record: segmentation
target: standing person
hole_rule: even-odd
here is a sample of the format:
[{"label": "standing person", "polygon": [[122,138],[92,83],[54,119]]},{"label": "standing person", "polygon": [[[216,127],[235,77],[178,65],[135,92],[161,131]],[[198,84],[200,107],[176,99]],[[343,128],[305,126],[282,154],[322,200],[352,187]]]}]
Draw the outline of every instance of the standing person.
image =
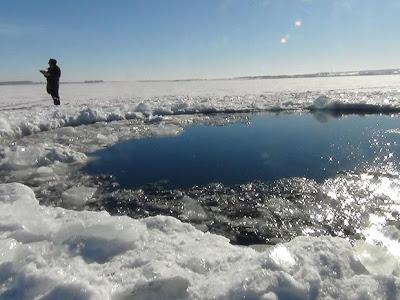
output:
[{"label": "standing person", "polygon": [[54,105],[60,105],[59,90],[59,79],[61,75],[61,71],[59,67],[57,66],[57,62],[55,59],[51,58],[48,63],[49,67],[46,72],[45,70],[40,70],[41,73],[46,77],[47,81],[47,93],[48,93],[52,96],[54,103]]}]

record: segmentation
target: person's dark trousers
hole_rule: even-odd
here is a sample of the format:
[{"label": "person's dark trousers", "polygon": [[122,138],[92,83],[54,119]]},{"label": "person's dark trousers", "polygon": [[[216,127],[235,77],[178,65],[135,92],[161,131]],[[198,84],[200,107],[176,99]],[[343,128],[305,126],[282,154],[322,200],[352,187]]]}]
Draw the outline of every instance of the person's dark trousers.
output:
[{"label": "person's dark trousers", "polygon": [[47,92],[51,95],[53,99],[54,105],[60,105],[60,102],[58,90],[58,84],[54,84],[48,84],[47,87]]}]

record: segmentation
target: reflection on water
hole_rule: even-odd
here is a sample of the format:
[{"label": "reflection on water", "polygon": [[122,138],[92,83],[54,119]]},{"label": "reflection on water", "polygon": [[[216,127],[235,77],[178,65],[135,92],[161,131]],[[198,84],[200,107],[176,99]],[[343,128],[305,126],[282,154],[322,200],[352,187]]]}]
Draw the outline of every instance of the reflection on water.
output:
[{"label": "reflection on water", "polygon": [[[320,236],[324,235],[339,236],[354,241],[359,239],[382,240],[381,229],[386,225],[400,227],[399,220],[400,210],[400,182],[398,170],[399,140],[399,116],[363,115],[348,115],[340,118],[331,114],[269,114],[255,115],[234,124],[219,126],[194,126],[187,129],[179,136],[128,141],[92,154],[98,158],[90,163],[86,170],[97,172],[95,177],[101,187],[100,200],[93,205],[93,209],[104,209],[113,214],[122,214],[137,218],[161,214],[173,216],[194,225],[199,229],[223,235],[233,243],[245,245],[259,243],[275,244],[300,235]],[[163,180],[162,184],[147,184]],[[226,183],[206,184],[213,181]],[[366,249],[359,248],[360,254]]]},{"label": "reflection on water", "polygon": [[148,138],[124,142],[91,154],[95,159],[90,162],[86,169],[89,173],[113,175],[122,187],[133,188],[156,183],[168,188],[199,186],[215,182],[231,185],[256,181],[271,182],[282,178],[305,177],[319,182],[336,174],[341,171],[348,171],[376,163],[376,160],[395,160],[399,153],[400,135],[391,131],[399,125],[399,117],[383,115],[349,115],[340,119],[324,114],[277,114],[267,113],[251,116],[250,121],[221,126],[208,126],[202,125],[190,127],[178,136],[158,138]]}]

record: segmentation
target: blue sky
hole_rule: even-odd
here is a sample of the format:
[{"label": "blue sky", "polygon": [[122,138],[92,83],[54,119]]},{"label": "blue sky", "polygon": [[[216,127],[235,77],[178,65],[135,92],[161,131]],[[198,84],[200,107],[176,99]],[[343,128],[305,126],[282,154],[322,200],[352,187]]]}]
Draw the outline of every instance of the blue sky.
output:
[{"label": "blue sky", "polygon": [[57,59],[63,71],[62,81],[70,81],[92,79],[117,80],[202,78],[216,78],[252,75],[308,73],[322,71],[338,71],[400,67],[400,40],[398,31],[400,27],[400,0],[140,0],[84,0],[80,1],[30,0],[2,0],[0,4],[0,81],[11,80],[43,80],[37,70],[46,67],[48,58],[53,57]]}]

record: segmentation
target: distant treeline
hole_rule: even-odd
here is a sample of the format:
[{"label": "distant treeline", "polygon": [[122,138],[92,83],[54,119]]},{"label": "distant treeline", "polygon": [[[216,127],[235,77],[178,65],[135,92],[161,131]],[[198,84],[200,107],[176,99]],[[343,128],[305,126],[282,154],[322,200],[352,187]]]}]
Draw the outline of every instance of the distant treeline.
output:
[{"label": "distant treeline", "polygon": [[386,69],[382,70],[373,70],[359,71],[337,72],[323,72],[308,74],[286,75],[271,75],[253,76],[237,77],[232,79],[270,79],[293,78],[304,78],[325,77],[329,77],[352,76],[357,76],[380,75],[395,75],[400,74],[400,69]]},{"label": "distant treeline", "polygon": [[[224,80],[247,79],[249,80],[254,79],[274,79],[297,78],[303,78],[326,77],[334,77],[357,76],[386,75],[400,75],[400,69],[383,69],[379,70],[370,70],[356,71],[334,72],[323,72],[308,74],[282,75],[270,75],[248,76],[230,78],[210,79],[190,79],[168,80],[139,80],[139,82],[149,82],[168,81],[172,82],[187,81],[196,81],[219,80]],[[23,81],[10,81],[0,82],[0,85],[19,85],[38,84],[42,84],[45,82],[36,82],[25,80]],[[60,82],[63,84],[102,83],[103,83],[103,80],[86,80],[82,82]]]},{"label": "distant treeline", "polygon": [[102,83],[105,81],[101,80],[85,80],[84,83]]},{"label": "distant treeline", "polygon": [[[25,80],[23,81],[6,81],[0,82],[0,85],[30,85],[39,84],[43,84],[46,82],[36,82]],[[88,81],[80,82],[60,82],[63,84],[74,84],[91,83],[102,83],[105,81],[101,80],[86,80]]]},{"label": "distant treeline", "polygon": [[34,84],[38,84],[38,82],[26,81],[7,81],[3,82],[0,82],[0,85],[19,85]]}]

